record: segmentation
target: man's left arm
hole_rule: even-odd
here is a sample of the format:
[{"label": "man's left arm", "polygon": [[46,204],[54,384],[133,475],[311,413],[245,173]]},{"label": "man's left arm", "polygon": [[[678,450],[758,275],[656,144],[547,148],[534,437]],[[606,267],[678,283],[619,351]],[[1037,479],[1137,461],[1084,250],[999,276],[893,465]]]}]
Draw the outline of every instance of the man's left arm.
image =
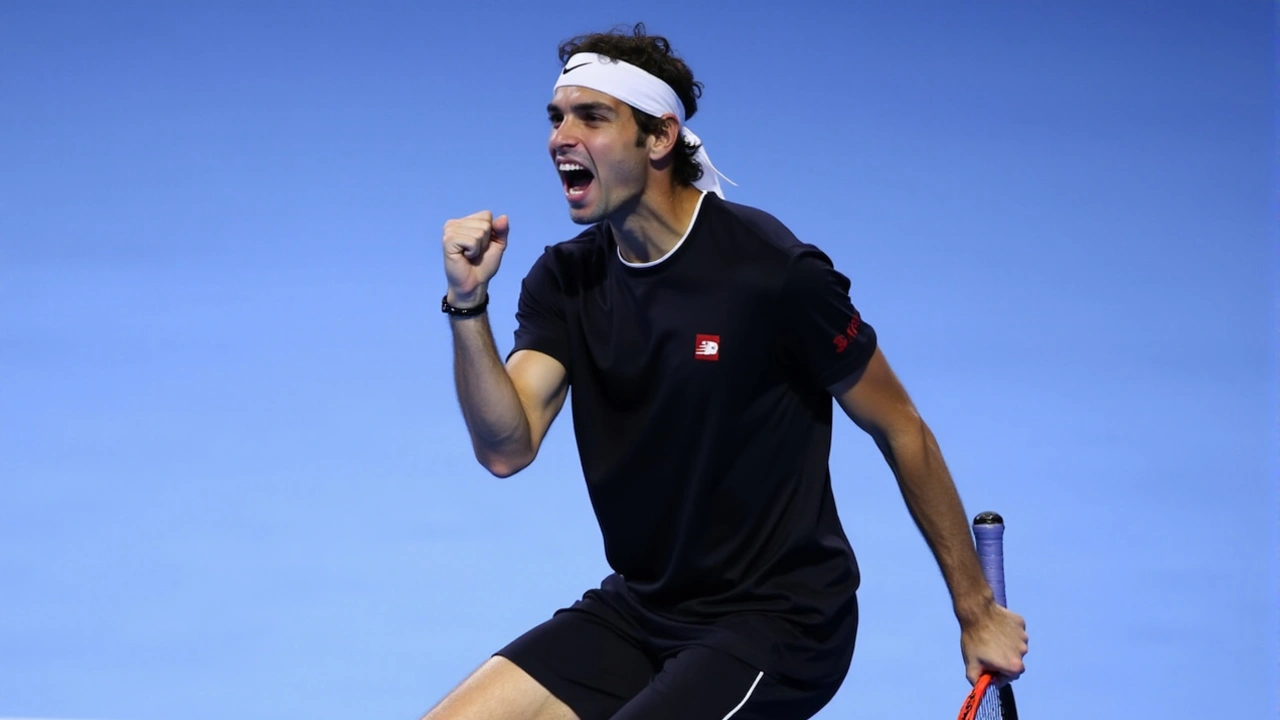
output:
[{"label": "man's left arm", "polygon": [[995,672],[1011,680],[1024,672],[1023,656],[1028,651],[1024,619],[998,605],[984,578],[970,534],[967,516],[935,438],[879,350],[875,350],[864,369],[850,378],[828,388],[846,414],[874,439],[894,474],[907,507],[937,562],[951,595],[954,611],[961,627],[961,646],[969,682],[975,682],[983,671]]}]

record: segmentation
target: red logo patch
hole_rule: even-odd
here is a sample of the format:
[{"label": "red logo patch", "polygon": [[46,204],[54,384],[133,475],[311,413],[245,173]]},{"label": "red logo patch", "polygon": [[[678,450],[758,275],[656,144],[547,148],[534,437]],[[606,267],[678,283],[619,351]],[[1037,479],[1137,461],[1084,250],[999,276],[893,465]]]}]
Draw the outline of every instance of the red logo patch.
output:
[{"label": "red logo patch", "polygon": [[843,332],[833,338],[833,344],[837,353],[841,353],[846,350],[851,340],[856,339],[861,323],[860,316],[856,311]]},{"label": "red logo patch", "polygon": [[698,334],[695,337],[695,359],[711,361],[718,361],[720,344],[720,339],[719,335]]}]

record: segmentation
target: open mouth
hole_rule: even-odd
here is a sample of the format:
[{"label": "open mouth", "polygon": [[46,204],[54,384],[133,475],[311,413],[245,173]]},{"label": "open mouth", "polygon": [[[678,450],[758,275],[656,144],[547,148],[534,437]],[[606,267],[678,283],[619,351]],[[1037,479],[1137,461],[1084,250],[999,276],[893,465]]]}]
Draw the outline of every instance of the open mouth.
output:
[{"label": "open mouth", "polygon": [[594,175],[582,165],[576,163],[562,162],[557,165],[567,195],[572,199],[582,197],[594,179]]}]

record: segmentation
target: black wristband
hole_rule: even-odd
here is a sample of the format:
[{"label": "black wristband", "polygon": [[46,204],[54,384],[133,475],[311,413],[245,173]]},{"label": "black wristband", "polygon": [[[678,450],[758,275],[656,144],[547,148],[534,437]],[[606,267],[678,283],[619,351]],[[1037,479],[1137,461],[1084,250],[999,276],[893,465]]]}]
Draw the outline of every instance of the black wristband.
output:
[{"label": "black wristband", "polygon": [[441,309],[443,313],[455,317],[473,317],[485,313],[489,300],[487,292],[484,299],[479,305],[469,308],[459,308],[449,304],[447,298],[447,294],[442,298]]}]

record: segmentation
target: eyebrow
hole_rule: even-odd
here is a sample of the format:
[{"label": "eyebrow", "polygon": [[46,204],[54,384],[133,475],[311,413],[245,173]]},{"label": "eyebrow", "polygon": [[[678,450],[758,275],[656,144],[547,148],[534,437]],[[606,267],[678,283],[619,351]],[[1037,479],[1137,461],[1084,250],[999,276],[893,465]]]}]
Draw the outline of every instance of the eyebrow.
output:
[{"label": "eyebrow", "polygon": [[[616,111],[609,104],[602,102],[597,101],[593,102],[578,103],[570,106],[571,112],[578,115],[589,113],[605,113],[611,115],[616,115]],[[559,106],[554,103],[547,104],[547,111],[549,115],[560,114],[564,114]]]}]

